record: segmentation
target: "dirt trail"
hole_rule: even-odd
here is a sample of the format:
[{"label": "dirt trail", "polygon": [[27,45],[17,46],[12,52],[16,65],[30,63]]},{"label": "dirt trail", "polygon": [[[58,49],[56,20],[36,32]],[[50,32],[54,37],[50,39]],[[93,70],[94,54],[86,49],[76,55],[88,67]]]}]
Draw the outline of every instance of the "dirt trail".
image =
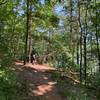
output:
[{"label": "dirt trail", "polygon": [[[24,90],[27,93],[23,95],[25,96],[23,100],[35,100],[34,98],[34,97],[38,98],[36,100],[64,100],[61,95],[60,95],[58,90],[56,86],[56,82],[52,80],[50,75],[50,71],[55,70],[54,68],[46,67],[48,66],[38,65],[34,65],[28,64],[25,66],[24,66],[20,63],[16,63],[16,70],[19,81],[23,83],[23,86],[25,86],[24,89],[25,87],[28,89]],[[22,88],[21,92],[23,90]]]}]

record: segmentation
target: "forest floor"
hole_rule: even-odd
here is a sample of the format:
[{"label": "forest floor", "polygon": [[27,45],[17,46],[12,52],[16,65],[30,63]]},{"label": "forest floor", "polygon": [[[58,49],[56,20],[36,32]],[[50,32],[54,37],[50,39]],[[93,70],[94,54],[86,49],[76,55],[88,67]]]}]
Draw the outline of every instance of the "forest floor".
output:
[{"label": "forest floor", "polygon": [[95,91],[88,90],[83,87],[80,87],[80,85],[73,82],[74,81],[69,79],[71,78],[65,77],[61,77],[57,70],[55,68],[49,67],[45,65],[38,65],[26,64],[25,66],[21,63],[16,62],[15,71],[17,76],[18,84],[19,88],[18,86],[17,96],[16,100],[97,100],[94,94]]},{"label": "forest floor", "polygon": [[55,69],[53,68],[41,65],[35,65],[27,64],[24,66],[23,67],[22,63],[16,63],[16,72],[18,80],[20,84],[19,83],[20,90],[18,92],[18,100],[64,100],[64,98],[60,95],[59,91],[56,86],[57,82],[52,80],[51,76],[50,71],[54,71]]}]

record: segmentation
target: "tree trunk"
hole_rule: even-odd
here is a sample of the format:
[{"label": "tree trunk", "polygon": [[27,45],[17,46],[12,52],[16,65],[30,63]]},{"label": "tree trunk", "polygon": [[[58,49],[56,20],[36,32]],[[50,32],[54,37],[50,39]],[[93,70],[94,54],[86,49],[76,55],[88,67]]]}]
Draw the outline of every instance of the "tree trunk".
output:
[{"label": "tree trunk", "polygon": [[26,37],[25,41],[25,45],[24,58],[24,66],[26,64],[27,58],[28,53],[27,52],[28,41],[29,29],[29,0],[27,0],[27,16],[26,29],[26,35],[25,39]]},{"label": "tree trunk", "polygon": [[77,41],[77,63],[79,66],[79,41]]},{"label": "tree trunk", "polygon": [[87,46],[86,42],[87,38],[87,27],[88,29],[87,24],[87,15],[88,7],[88,3],[87,1],[86,7],[85,20],[85,27],[84,40],[84,73],[85,77],[84,75],[85,80],[85,84],[86,86],[87,74],[87,49],[86,44]]},{"label": "tree trunk", "polygon": [[32,3],[30,1],[29,14],[29,52],[28,56],[29,58],[29,64],[31,62],[31,58],[32,46]]},{"label": "tree trunk", "polygon": [[91,61],[93,56],[92,55],[92,48],[93,50],[92,44],[93,46],[92,41],[92,33],[90,39],[90,40],[91,52]]},{"label": "tree trunk", "polygon": [[95,0],[95,4],[96,12],[96,23],[95,27],[96,31],[96,39],[97,49],[98,55],[99,67],[99,73],[100,71],[100,50],[99,45],[98,32],[98,27],[97,22],[98,24],[97,19],[98,18],[97,7],[96,0]]},{"label": "tree trunk", "polygon": [[78,0],[78,19],[80,30],[80,83],[82,83],[82,41],[83,31],[80,19],[80,0]]},{"label": "tree trunk", "polygon": [[72,41],[73,43],[72,38],[72,30],[73,32],[72,27],[72,13],[73,9],[72,4],[72,0],[70,0],[70,42],[71,46],[72,58],[72,67],[73,65],[73,59],[74,61],[73,54],[73,49],[72,51],[73,47],[72,48],[73,44]]}]

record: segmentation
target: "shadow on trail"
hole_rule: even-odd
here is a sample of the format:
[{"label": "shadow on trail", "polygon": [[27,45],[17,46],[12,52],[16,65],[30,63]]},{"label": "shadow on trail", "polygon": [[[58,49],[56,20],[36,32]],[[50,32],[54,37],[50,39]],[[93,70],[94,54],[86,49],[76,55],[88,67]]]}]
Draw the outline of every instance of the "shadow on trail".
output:
[{"label": "shadow on trail", "polygon": [[55,99],[60,100],[65,100],[63,99],[62,98],[58,92],[57,88],[56,87],[56,82],[51,79],[51,75],[50,72],[54,71],[54,70],[41,65],[28,65],[24,66],[20,64],[16,64],[16,72],[18,80],[19,89],[18,90],[18,96],[19,94],[18,98],[20,98],[17,100],[57,100]]}]

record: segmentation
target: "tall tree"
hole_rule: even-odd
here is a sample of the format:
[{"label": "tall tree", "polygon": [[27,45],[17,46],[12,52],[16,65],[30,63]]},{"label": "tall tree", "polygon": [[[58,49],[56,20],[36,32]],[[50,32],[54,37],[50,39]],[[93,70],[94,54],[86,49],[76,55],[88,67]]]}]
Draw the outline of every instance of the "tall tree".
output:
[{"label": "tall tree", "polygon": [[82,53],[82,43],[83,31],[80,18],[80,0],[78,0],[78,19],[80,30],[79,28],[80,32],[80,83],[82,83],[82,59],[83,61],[82,56],[83,56]]},{"label": "tall tree", "polygon": [[29,34],[28,32],[29,36],[28,37],[29,41],[28,39],[29,43],[28,46],[29,46],[28,50],[28,54],[29,62],[31,61],[31,57],[32,47],[32,1],[30,1],[29,12]]},{"label": "tall tree", "polygon": [[85,76],[84,75],[85,79],[85,83],[86,85],[87,72],[87,46],[86,42],[87,38],[87,16],[88,6],[88,2],[86,0],[86,4],[84,5],[86,5],[85,10],[86,8],[85,13],[85,27],[84,40],[84,74]]},{"label": "tall tree", "polygon": [[95,24],[96,36],[96,40],[97,48],[98,56],[99,68],[99,72],[100,70],[100,51],[99,44],[98,31],[98,19],[97,21],[98,17],[98,13],[97,9],[98,11],[97,6],[97,1],[95,0],[95,10],[96,20]]},{"label": "tall tree", "polygon": [[28,42],[29,30],[29,6],[30,0],[27,0],[27,16],[26,29],[26,35],[25,46],[24,59],[24,66],[26,64],[28,52],[27,53]]}]

